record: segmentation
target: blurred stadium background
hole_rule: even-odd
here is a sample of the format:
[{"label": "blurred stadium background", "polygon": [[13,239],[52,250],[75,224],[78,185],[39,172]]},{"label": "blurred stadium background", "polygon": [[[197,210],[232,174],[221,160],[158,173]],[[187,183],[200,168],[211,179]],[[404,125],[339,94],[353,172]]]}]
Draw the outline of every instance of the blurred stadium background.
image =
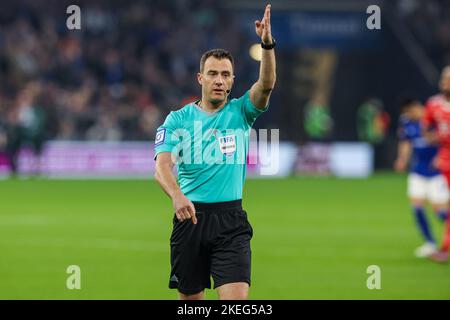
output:
[{"label": "blurred stadium background", "polygon": [[[230,50],[236,59],[234,98],[243,94],[258,77],[258,44],[253,22],[261,17],[265,3],[251,0],[93,1],[19,0],[0,4],[0,299],[90,299],[176,299],[176,293],[167,289],[169,270],[169,240],[172,216],[170,202],[153,181],[153,142],[155,131],[168,113],[199,97],[196,74],[202,52],[218,46]],[[249,166],[244,202],[255,231],[253,242],[253,283],[251,299],[450,299],[450,268],[414,258],[412,252],[421,240],[412,220],[406,195],[406,176],[391,173],[397,142],[398,99],[407,94],[423,100],[436,93],[440,68],[450,63],[450,0],[346,1],[272,1],[272,30],[277,42],[277,83],[269,111],[257,120],[255,128],[279,129],[281,142],[279,168],[276,175],[260,175],[266,156],[255,152],[249,156],[259,158],[258,165]],[[82,272],[82,290],[66,289],[66,267],[79,264]],[[66,29],[67,7],[73,3],[81,7],[81,30]],[[366,8],[374,3],[381,7],[381,30],[368,30]],[[382,290],[369,290],[366,285],[368,265],[380,265]],[[441,235],[442,226],[433,220],[435,233]],[[206,298],[215,299],[212,290]]]}]

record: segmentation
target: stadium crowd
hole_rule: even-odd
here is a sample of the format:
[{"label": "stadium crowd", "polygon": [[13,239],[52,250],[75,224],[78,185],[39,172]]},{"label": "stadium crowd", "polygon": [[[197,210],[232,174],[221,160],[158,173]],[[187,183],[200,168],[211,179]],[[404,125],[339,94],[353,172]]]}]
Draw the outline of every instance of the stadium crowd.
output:
[{"label": "stadium crowd", "polygon": [[[68,30],[66,25],[68,0],[23,0],[3,3],[0,13],[0,150],[12,141],[11,136],[22,136],[24,131],[31,130],[38,144],[43,139],[82,140],[153,140],[156,128],[169,111],[176,109],[199,96],[199,88],[196,79],[200,55],[206,50],[215,47],[225,47],[235,56],[235,72],[239,80],[235,82],[235,93],[240,94],[254,82],[254,63],[249,56],[248,49],[253,39],[249,39],[241,32],[235,17],[216,0],[176,0],[172,1],[154,0],[147,1],[135,0],[129,3],[121,1],[78,1],[82,11],[81,30]],[[450,25],[448,0],[419,1],[415,0],[398,0],[395,7],[437,66],[448,64],[450,60]],[[287,125],[287,119],[277,119],[277,125],[282,131]]]},{"label": "stadium crowd", "polygon": [[82,12],[81,30],[68,30],[66,26],[66,7],[71,3],[62,1],[34,0],[1,4],[0,21],[0,144],[5,144],[12,130],[14,136],[33,129],[37,139],[90,140],[146,140],[153,139],[156,127],[171,109],[177,109],[186,102],[194,100],[199,93],[196,75],[201,54],[207,49],[213,47],[226,47],[234,54],[237,61],[236,72],[244,84],[246,75],[246,64],[249,60],[248,52],[242,44],[245,40],[232,23],[225,24],[231,17],[212,0],[189,1],[185,0],[170,1],[136,1],[130,3],[115,1],[81,2]]}]

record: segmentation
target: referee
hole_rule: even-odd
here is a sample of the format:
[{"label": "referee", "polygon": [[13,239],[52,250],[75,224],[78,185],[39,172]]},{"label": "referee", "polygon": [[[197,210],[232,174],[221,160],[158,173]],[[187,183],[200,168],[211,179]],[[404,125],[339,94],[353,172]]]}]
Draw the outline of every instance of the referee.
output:
[{"label": "referee", "polygon": [[[270,14],[271,5],[266,5],[263,21],[255,21],[255,31],[261,39],[262,53],[259,80],[239,99],[228,99],[234,80],[234,63],[232,55],[224,49],[209,50],[200,59],[200,71],[196,77],[202,89],[202,100],[191,103],[168,115],[163,125],[158,128],[155,141],[156,169],[155,177],[163,190],[171,199],[174,207],[173,230],[170,240],[171,250],[171,270],[169,288],[178,289],[181,300],[193,300],[204,299],[204,288],[211,288],[211,276],[220,299],[247,299],[251,272],[251,256],[250,241],[254,232],[247,218],[247,214],[242,208],[242,195],[251,126],[259,115],[267,110],[270,95],[274,87],[276,78],[275,56],[274,52],[275,42],[271,35]],[[172,174],[172,168],[177,163],[178,179]]]}]

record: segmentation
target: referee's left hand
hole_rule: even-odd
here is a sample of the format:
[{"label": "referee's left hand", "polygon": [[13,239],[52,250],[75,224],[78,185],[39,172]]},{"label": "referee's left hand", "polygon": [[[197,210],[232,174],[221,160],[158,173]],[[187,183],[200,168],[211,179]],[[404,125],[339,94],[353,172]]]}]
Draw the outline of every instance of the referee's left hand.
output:
[{"label": "referee's left hand", "polygon": [[265,9],[264,16],[262,20],[263,21],[256,20],[255,23],[255,28],[256,34],[260,37],[262,42],[265,44],[271,44],[273,40],[272,39],[271,31],[270,14],[271,6],[272,5],[268,4]]},{"label": "referee's left hand", "polygon": [[184,222],[183,221],[188,219],[192,219],[193,224],[197,224],[197,221],[195,208],[192,202],[180,191],[174,196],[173,197],[173,206],[177,217],[180,222]]}]

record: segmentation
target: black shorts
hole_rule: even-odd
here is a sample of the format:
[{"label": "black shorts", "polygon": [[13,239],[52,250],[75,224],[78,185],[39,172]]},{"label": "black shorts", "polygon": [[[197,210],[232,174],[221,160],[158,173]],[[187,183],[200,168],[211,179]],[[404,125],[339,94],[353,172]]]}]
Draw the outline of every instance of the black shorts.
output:
[{"label": "black shorts", "polygon": [[241,200],[213,203],[194,203],[198,222],[195,226],[190,219],[180,223],[175,215],[173,221],[173,231],[170,239],[171,249],[171,272],[169,284],[169,288],[175,289],[184,294],[196,294],[207,288],[211,288],[211,275],[214,281],[214,289],[226,283],[241,282],[247,282],[250,286],[251,264],[251,256],[250,241],[253,235],[253,230],[247,218],[247,214],[242,208]]}]

